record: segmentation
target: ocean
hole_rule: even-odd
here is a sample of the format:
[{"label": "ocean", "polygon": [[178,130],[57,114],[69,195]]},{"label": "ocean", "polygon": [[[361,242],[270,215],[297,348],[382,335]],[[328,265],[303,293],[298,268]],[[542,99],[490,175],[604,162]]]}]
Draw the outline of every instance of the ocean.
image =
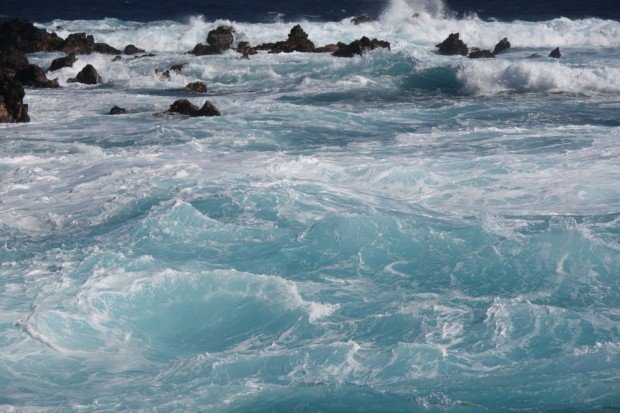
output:
[{"label": "ocean", "polygon": [[[63,37],[82,31],[120,50],[131,42],[152,56],[79,55],[76,64],[47,75],[58,78],[61,89],[25,89],[31,122],[0,125],[0,412],[616,412],[620,407],[620,7],[617,1],[541,2],[412,0],[323,2],[74,1],[32,2],[1,0],[0,16],[22,16]],[[245,60],[232,49],[220,55],[198,56],[186,54],[216,26],[233,25],[236,42],[264,43],[284,40],[294,24],[300,24],[317,46],[367,37],[391,41],[391,50],[379,49],[350,59],[312,53],[256,54]],[[506,36],[513,47],[491,60],[439,55],[435,45],[456,31],[468,45],[489,49]],[[223,116],[194,118],[161,114],[182,97],[200,106],[209,99]],[[104,83],[86,86],[72,80],[86,63],[95,66]],[[29,61],[45,68],[63,53],[29,53]],[[208,86],[205,96],[187,93],[184,86],[200,79]],[[181,63],[188,66],[166,79],[154,72]],[[378,20],[355,26],[350,17],[364,13]],[[114,104],[127,109],[126,115],[108,115]],[[561,59],[547,57],[558,46]]]}]

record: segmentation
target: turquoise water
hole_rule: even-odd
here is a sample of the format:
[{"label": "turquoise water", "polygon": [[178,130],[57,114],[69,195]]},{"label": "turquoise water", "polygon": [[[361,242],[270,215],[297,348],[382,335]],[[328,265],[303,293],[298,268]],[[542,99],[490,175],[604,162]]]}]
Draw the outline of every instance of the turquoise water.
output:
[{"label": "turquoise water", "polygon": [[[41,27],[63,26],[61,35],[84,30],[118,48],[132,42],[157,56],[111,62],[110,55],[80,56],[75,67],[57,71],[62,89],[26,91],[32,123],[0,126],[0,411],[384,412],[609,411],[619,410],[620,334],[620,23],[596,19],[506,23],[448,19],[426,14],[410,19],[403,4],[395,2],[377,24],[300,22],[316,44],[350,41],[364,34],[392,41],[392,52],[378,51],[349,60],[314,54],[258,55],[247,61],[232,52],[219,56],[196,57],[183,54],[219,23],[194,18],[186,22],[54,21]],[[496,59],[480,61],[435,55],[433,45],[455,30],[471,45],[490,47],[507,35],[514,48]],[[183,93],[184,84],[201,79],[210,87],[206,97],[223,111],[220,118],[187,119],[154,115],[182,97],[201,105],[205,98]],[[257,43],[285,38],[291,23],[249,24],[234,22],[238,39]],[[105,83],[96,87],[67,82],[88,62],[100,71]],[[187,68],[168,82],[160,79],[153,70],[188,61]],[[526,58],[536,51],[544,56],[557,45],[563,50],[562,60]],[[57,55],[39,54],[28,56],[43,67]],[[127,116],[106,115],[113,104],[128,108]]]}]

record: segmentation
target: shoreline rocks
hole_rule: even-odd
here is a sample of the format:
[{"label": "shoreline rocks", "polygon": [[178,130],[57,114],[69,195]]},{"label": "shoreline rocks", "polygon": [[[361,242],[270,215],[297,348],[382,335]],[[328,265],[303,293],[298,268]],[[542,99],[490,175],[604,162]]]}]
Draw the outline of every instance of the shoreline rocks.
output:
[{"label": "shoreline rocks", "polygon": [[460,33],[452,33],[442,42],[434,46],[439,49],[439,53],[443,55],[458,55],[467,56],[469,51],[468,47],[460,38]]},{"label": "shoreline rocks", "polygon": [[76,57],[74,53],[69,53],[68,55],[60,58],[54,59],[51,64],[48,70],[48,72],[56,71],[65,67],[73,67],[73,64],[77,61]]},{"label": "shoreline rocks", "polygon": [[511,47],[511,45],[507,38],[504,38],[501,40],[496,44],[492,53],[495,55],[499,54],[507,50]]},{"label": "shoreline rocks", "polygon": [[126,55],[132,55],[140,53],[144,53],[146,51],[143,49],[139,48],[132,44],[129,44],[124,48],[123,53]]},{"label": "shoreline rocks", "polygon": [[60,88],[57,78],[52,80],[48,79],[43,70],[39,67],[33,64],[29,64],[27,68],[19,71],[15,74],[15,80],[19,81],[22,85],[27,86],[38,88]]},{"label": "shoreline rocks", "polygon": [[88,64],[78,73],[76,77],[78,82],[85,84],[94,85],[102,83],[102,79],[98,72],[92,65]]},{"label": "shoreline rocks", "polygon": [[206,93],[207,91],[207,87],[204,82],[200,81],[195,81],[197,82],[188,83],[190,84],[186,85],[185,90],[196,93]]},{"label": "shoreline rocks", "polygon": [[495,55],[491,51],[484,49],[483,50],[475,48],[472,48],[468,56],[468,58],[472,59],[477,58],[495,58]]},{"label": "shoreline rocks", "polygon": [[28,105],[23,103],[23,99],[25,95],[24,89],[20,82],[16,80],[2,68],[0,66],[0,123],[22,123],[31,121],[28,115]]},{"label": "shoreline rocks", "polygon": [[332,53],[332,56],[339,57],[352,57],[355,55],[361,55],[365,52],[373,50],[380,48],[386,48],[391,51],[391,46],[389,42],[376,39],[376,38],[371,40],[365,36],[360,39],[354,41],[348,45],[341,42],[337,44],[338,49]]},{"label": "shoreline rocks", "polygon": [[125,108],[122,108],[115,105],[115,106],[112,107],[109,112],[109,115],[115,115],[126,114],[127,112]]},{"label": "shoreline rocks", "polygon": [[313,42],[308,38],[308,34],[304,31],[300,25],[295,25],[290,31],[287,40],[273,43],[268,43],[262,44],[256,47],[257,50],[268,50],[269,53],[274,54],[284,53],[301,52],[305,53],[314,52],[315,46]]},{"label": "shoreline rocks", "polygon": [[166,113],[186,115],[192,117],[197,117],[204,116],[208,117],[215,116],[220,116],[220,112],[211,102],[207,101],[204,104],[200,109],[195,105],[186,99],[181,99],[174,102]]},{"label": "shoreline rocks", "polygon": [[218,26],[215,30],[211,30],[208,34],[206,39],[207,43],[206,45],[200,43],[195,46],[193,50],[188,53],[198,56],[207,55],[222,54],[231,47],[234,42],[234,37],[233,33],[235,32],[234,28],[230,26]]},{"label": "shoreline rocks", "polygon": [[549,57],[558,59],[561,58],[561,53],[559,47],[557,47],[552,51],[550,52]]}]

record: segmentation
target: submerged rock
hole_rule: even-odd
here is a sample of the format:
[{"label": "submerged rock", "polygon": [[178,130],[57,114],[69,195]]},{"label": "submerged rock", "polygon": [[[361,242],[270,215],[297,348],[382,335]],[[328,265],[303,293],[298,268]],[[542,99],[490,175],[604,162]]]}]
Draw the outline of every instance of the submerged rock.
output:
[{"label": "submerged rock", "polygon": [[208,101],[205,102],[202,108],[199,109],[198,107],[190,102],[186,99],[182,99],[174,102],[170,107],[167,113],[172,113],[185,115],[193,117],[206,116],[220,116],[220,113],[218,109]]},{"label": "submerged rock", "polygon": [[48,79],[43,70],[39,67],[31,63],[28,67],[19,71],[15,75],[15,79],[19,81],[22,85],[27,86],[38,88],[56,88],[60,87],[57,79],[52,80]]},{"label": "submerged rock", "polygon": [[341,42],[337,44],[338,49],[332,53],[333,56],[340,57],[352,57],[355,55],[361,55],[365,52],[376,49],[381,48],[386,48],[391,51],[390,43],[386,41],[378,40],[376,38],[371,40],[365,36],[360,39],[353,42],[347,45]]},{"label": "submerged rock", "polygon": [[123,53],[126,55],[131,55],[139,53],[143,53],[146,51],[143,49],[141,49],[132,44],[129,44],[124,48]]},{"label": "submerged rock", "polygon": [[434,46],[439,49],[439,53],[445,55],[457,55],[468,56],[468,48],[466,44],[460,39],[459,33],[452,33],[442,42]]},{"label": "submerged rock", "polygon": [[276,54],[281,53],[304,52],[313,52],[315,48],[314,43],[310,41],[307,34],[300,25],[296,25],[291,29],[287,40],[273,43],[266,43],[256,47],[259,50],[267,50],[271,53]]},{"label": "submerged rock", "polygon": [[126,114],[126,112],[127,112],[125,108],[117,107],[119,106],[113,106],[109,112],[110,115],[115,115]]},{"label": "submerged rock", "polygon": [[207,91],[207,87],[204,82],[198,81],[190,83],[185,87],[186,90],[197,93],[206,93]]},{"label": "submerged rock", "polygon": [[507,38],[504,38],[497,43],[493,51],[493,54],[496,55],[503,52],[511,47],[511,45]]},{"label": "submerged rock", "polygon": [[549,57],[556,58],[558,59],[561,58],[561,53],[559,47],[556,47],[549,55]]},{"label": "submerged rock", "polygon": [[93,85],[102,83],[102,79],[98,72],[92,65],[88,64],[77,74],[77,79],[80,83]]},{"label": "submerged rock", "polygon": [[65,67],[73,67],[73,64],[77,61],[76,57],[74,53],[69,53],[68,55],[63,57],[59,58],[53,60],[48,71],[49,72],[55,71]]},{"label": "submerged rock", "polygon": [[31,121],[28,115],[28,105],[23,103],[23,99],[25,95],[24,89],[20,82],[14,79],[12,74],[7,74],[5,69],[0,68],[0,123],[6,123],[27,122]]},{"label": "submerged rock", "polygon": [[122,56],[120,55],[115,56],[112,60],[112,62],[116,62],[122,60]]},{"label": "submerged rock", "polygon": [[495,58],[495,56],[491,51],[487,50],[482,50],[475,48],[473,48],[469,54],[468,57],[472,59],[475,58]]},{"label": "submerged rock", "polygon": [[56,33],[48,33],[46,30],[37,28],[31,23],[22,19],[13,19],[0,24],[0,49],[3,50],[12,47],[22,52],[27,53],[53,51],[57,51],[61,49],[63,41]]}]

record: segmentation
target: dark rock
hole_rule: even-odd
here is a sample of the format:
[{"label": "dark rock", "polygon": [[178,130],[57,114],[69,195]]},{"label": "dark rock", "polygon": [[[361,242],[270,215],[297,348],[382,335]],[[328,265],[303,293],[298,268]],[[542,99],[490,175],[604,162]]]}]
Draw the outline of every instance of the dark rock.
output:
[{"label": "dark rock", "polygon": [[169,70],[174,72],[176,73],[180,73],[183,69],[183,68],[187,66],[188,63],[183,63],[179,64],[176,64],[172,66],[171,67]]},{"label": "dark rock", "polygon": [[56,51],[62,48],[63,40],[54,33],[51,34],[44,30],[36,27],[29,22],[22,19],[15,19],[4,22],[0,27],[0,50],[4,50],[13,47],[18,50],[25,53],[30,53],[46,51]]},{"label": "dark rock", "polygon": [[205,45],[201,43],[197,44],[190,53],[198,56],[207,55],[221,54],[230,48],[234,41],[234,28],[227,26],[219,26],[218,28],[209,32],[207,38],[207,44]]},{"label": "dark rock", "polygon": [[351,20],[355,25],[359,25],[359,24],[372,22],[375,20],[365,14],[364,14],[356,17],[355,17]]},{"label": "dark rock", "polygon": [[511,45],[507,38],[504,38],[497,43],[493,51],[493,54],[496,55],[503,52],[511,47]]},{"label": "dark rock", "polygon": [[207,100],[200,110],[197,106],[185,99],[181,99],[174,102],[170,107],[167,113],[175,113],[189,116],[193,117],[204,116],[220,116],[220,111]]},{"label": "dark rock", "polygon": [[98,72],[92,65],[88,64],[77,74],[77,81],[84,84],[88,84],[92,85],[102,83],[102,79]]},{"label": "dark rock", "polygon": [[452,33],[442,42],[436,45],[437,48],[439,48],[439,53],[445,55],[458,55],[467,56],[468,52],[468,48],[466,44],[459,38],[459,33]]},{"label": "dark rock", "polygon": [[291,30],[286,41],[282,41],[273,43],[268,43],[257,46],[257,50],[269,50],[269,53],[277,54],[278,53],[305,52],[313,52],[315,48],[314,43],[308,39],[307,33],[302,29],[300,25],[296,25]]},{"label": "dark rock", "polygon": [[23,99],[25,95],[24,89],[20,82],[14,79],[12,74],[7,74],[5,70],[0,67],[0,123],[30,122],[28,114],[28,105],[23,103]]},{"label": "dark rock", "polygon": [[76,58],[74,53],[69,53],[68,55],[63,57],[59,58],[53,60],[48,71],[49,72],[55,71],[65,67],[73,67],[73,65],[76,61]]},{"label": "dark rock", "polygon": [[131,55],[139,53],[143,53],[146,51],[144,50],[139,48],[132,44],[128,45],[124,48],[123,53],[126,55]]},{"label": "dark rock", "polygon": [[537,53],[534,53],[528,57],[529,59],[540,58],[541,58],[541,55]]},{"label": "dark rock", "polygon": [[83,54],[90,54],[94,52],[105,54],[113,54],[117,55],[122,53],[117,49],[104,43],[95,43],[94,39],[92,35],[87,35],[84,33],[75,33],[68,36],[65,40],[62,46],[62,50],[68,53]]},{"label": "dark rock", "polygon": [[244,56],[248,56],[257,54],[257,52],[256,48],[251,47],[249,43],[244,41],[243,42],[239,42],[235,50],[239,53],[243,54]]},{"label": "dark rock", "polygon": [[0,68],[11,69],[15,71],[19,71],[24,69],[28,67],[29,63],[27,57],[22,52],[12,46],[7,49],[0,51]]},{"label": "dark rock", "polygon": [[329,17],[329,21],[334,22],[340,22],[344,19],[341,15],[335,14],[334,14]]},{"label": "dark rock", "polygon": [[207,36],[207,43],[220,53],[222,53],[227,50],[231,47],[234,41],[234,28],[229,26],[219,26],[218,28],[209,32]]},{"label": "dark rock", "polygon": [[555,58],[559,59],[561,57],[561,53],[559,47],[556,47],[549,55],[549,57]]},{"label": "dark rock", "polygon": [[475,48],[473,48],[469,54],[468,57],[472,59],[475,58],[495,58],[495,56],[491,51],[487,50],[482,50]]},{"label": "dark rock", "polygon": [[127,112],[125,108],[117,107],[119,106],[116,106],[112,107],[109,113],[111,115],[115,115],[126,114]]},{"label": "dark rock", "polygon": [[333,53],[339,50],[339,46],[335,44],[328,44],[328,45],[321,47],[316,48],[314,51],[316,53]]},{"label": "dark rock", "polygon": [[120,55],[115,56],[112,60],[112,62],[116,62],[122,60],[122,56]]},{"label": "dark rock", "polygon": [[355,55],[362,55],[364,52],[380,48],[386,48],[391,51],[390,42],[374,39],[371,40],[365,36],[360,39],[353,42],[347,45],[341,42],[337,43],[338,49],[331,55],[338,57],[352,57]]},{"label": "dark rock", "polygon": [[185,88],[186,90],[191,91],[197,93],[206,93],[207,91],[207,87],[203,82],[199,81],[195,82],[193,82],[188,84]]},{"label": "dark rock", "polygon": [[58,79],[49,80],[42,69],[36,65],[30,64],[28,67],[17,72],[15,76],[15,79],[25,86],[29,86],[37,88],[59,88]]}]

